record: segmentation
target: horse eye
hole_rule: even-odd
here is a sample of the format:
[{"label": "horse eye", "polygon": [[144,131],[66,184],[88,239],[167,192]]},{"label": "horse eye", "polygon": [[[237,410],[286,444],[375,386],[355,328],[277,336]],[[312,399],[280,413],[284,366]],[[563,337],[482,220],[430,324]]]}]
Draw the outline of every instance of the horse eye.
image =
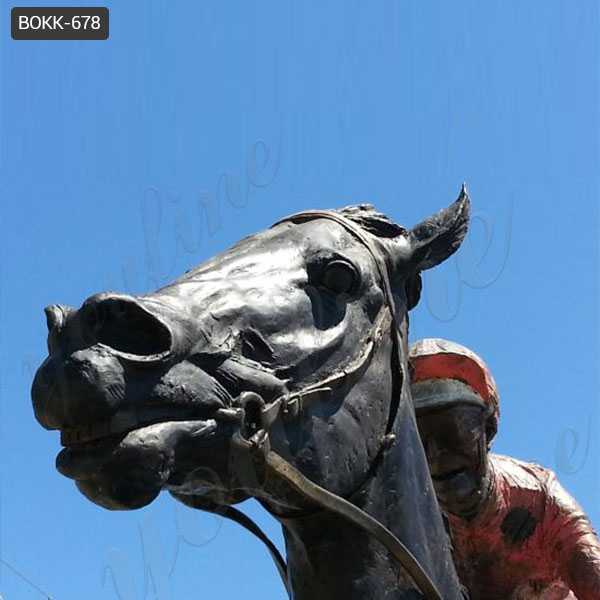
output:
[{"label": "horse eye", "polygon": [[322,285],[336,294],[350,293],[358,280],[358,273],[354,266],[349,262],[341,260],[334,260],[327,265],[323,272],[321,280]]}]

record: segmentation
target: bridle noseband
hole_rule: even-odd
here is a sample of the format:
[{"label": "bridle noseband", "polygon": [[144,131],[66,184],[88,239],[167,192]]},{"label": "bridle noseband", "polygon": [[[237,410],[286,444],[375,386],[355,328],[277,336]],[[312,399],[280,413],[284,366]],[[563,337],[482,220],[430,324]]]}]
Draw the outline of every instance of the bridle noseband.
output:
[{"label": "bridle noseband", "polygon": [[[330,396],[335,388],[342,384],[352,385],[359,380],[370,364],[377,348],[386,333],[391,334],[393,348],[392,367],[395,373],[402,373],[401,348],[402,341],[386,259],[373,237],[351,220],[334,211],[303,211],[277,222],[273,226],[286,222],[302,222],[323,218],[337,222],[361,242],[369,252],[376,265],[383,290],[384,302],[375,320],[374,326],[358,356],[342,369],[322,380],[280,395],[268,404],[255,392],[242,392],[235,402],[242,414],[243,428],[234,435],[233,442],[250,454],[256,466],[274,478],[279,478],[311,503],[345,518],[380,541],[409,575],[427,600],[442,600],[440,592],[409,549],[387,528],[370,515],[347,500],[317,485],[271,449],[269,431],[274,422],[280,417],[287,421],[294,420],[305,410],[307,403]],[[273,558],[290,597],[286,563],[275,547],[255,524],[238,510],[230,506],[210,509],[237,522],[259,537],[266,545]],[[401,394],[397,389],[390,410],[388,424],[377,457],[396,440],[391,432]]]}]

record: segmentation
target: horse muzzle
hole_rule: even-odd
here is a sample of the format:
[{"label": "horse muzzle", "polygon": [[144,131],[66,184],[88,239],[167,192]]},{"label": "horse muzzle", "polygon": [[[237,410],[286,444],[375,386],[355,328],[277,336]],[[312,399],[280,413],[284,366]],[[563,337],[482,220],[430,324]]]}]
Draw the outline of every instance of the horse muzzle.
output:
[{"label": "horse muzzle", "polygon": [[125,378],[123,368],[118,359],[102,348],[94,347],[75,352],[67,358],[50,356],[37,371],[32,386],[32,398],[35,416],[41,425],[48,429],[61,429],[90,424],[105,420],[115,414],[125,395]]}]

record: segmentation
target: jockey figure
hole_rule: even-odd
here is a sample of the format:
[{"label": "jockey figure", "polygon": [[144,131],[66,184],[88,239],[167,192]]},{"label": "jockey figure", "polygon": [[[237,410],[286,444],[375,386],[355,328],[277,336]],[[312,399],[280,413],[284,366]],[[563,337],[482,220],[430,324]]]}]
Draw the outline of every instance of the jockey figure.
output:
[{"label": "jockey figure", "polygon": [[469,590],[472,600],[540,599],[549,600],[600,600],[600,541],[580,506],[561,486],[553,472],[538,465],[488,452],[499,422],[499,400],[495,382],[485,363],[467,348],[455,343],[439,339],[425,339],[414,344],[410,349],[411,384],[418,424],[439,503],[447,517],[457,569],[462,582]]}]

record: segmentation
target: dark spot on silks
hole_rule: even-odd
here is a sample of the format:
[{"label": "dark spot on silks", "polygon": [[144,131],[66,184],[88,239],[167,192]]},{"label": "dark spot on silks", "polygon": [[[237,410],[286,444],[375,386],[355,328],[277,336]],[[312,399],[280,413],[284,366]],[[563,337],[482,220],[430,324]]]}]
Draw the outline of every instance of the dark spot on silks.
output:
[{"label": "dark spot on silks", "polygon": [[521,544],[533,534],[537,526],[537,520],[528,509],[522,507],[518,507],[511,510],[504,519],[501,525],[501,530],[503,534],[504,541],[509,544]]}]

